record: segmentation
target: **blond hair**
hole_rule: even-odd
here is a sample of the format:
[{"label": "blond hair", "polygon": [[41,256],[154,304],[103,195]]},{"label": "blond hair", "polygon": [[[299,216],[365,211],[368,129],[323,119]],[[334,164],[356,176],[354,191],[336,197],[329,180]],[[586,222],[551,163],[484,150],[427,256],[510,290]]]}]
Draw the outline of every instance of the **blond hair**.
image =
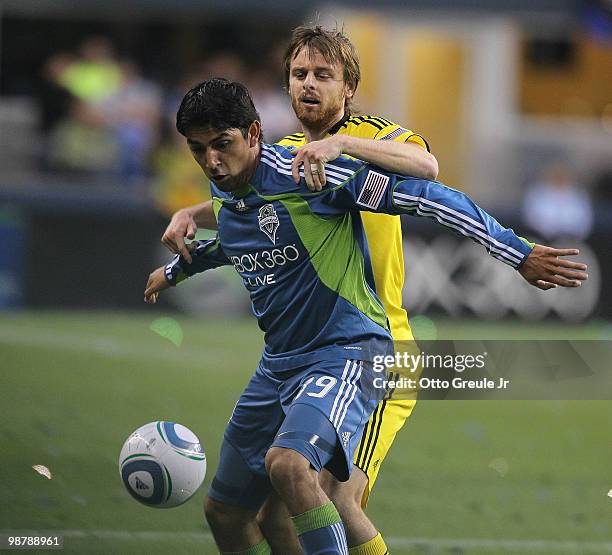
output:
[{"label": "blond hair", "polygon": [[[350,87],[354,94],[361,78],[358,55],[356,49],[347,36],[340,29],[328,30],[318,25],[313,27],[301,26],[294,29],[291,40],[284,57],[284,70],[285,86],[288,91],[291,63],[301,50],[305,48],[310,52],[314,49],[320,52],[326,61],[331,64],[339,62],[342,66],[344,83]],[[347,98],[345,102],[345,112],[350,115],[351,99]]]}]

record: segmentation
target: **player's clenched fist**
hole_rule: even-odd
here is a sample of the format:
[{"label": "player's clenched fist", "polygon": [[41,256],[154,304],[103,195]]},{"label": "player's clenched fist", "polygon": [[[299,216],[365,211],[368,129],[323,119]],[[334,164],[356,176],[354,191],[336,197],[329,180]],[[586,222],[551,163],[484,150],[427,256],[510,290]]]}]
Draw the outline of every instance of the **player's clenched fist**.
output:
[{"label": "player's clenched fist", "polygon": [[149,275],[144,294],[144,302],[151,304],[155,304],[159,293],[160,292],[170,287],[165,277],[165,269],[163,265],[155,270]]},{"label": "player's clenched fist", "polygon": [[194,239],[197,232],[197,225],[195,220],[189,209],[181,209],[173,215],[170,223],[162,236],[162,242],[171,252],[182,255],[188,263],[192,262],[190,254],[183,238]]},{"label": "player's clenched fist", "polygon": [[295,157],[292,163],[292,174],[295,182],[300,183],[299,167],[303,165],[304,177],[308,188],[313,191],[321,191],[326,182],[325,169],[325,164],[330,161],[334,160],[342,154],[342,146],[338,137],[332,137],[330,138],[311,142],[291,152]]},{"label": "player's clenched fist", "polygon": [[571,261],[560,258],[562,256],[572,256],[580,254],[578,249],[558,249],[536,244],[519,270],[523,278],[530,284],[543,290],[549,290],[558,286],[567,287],[579,287],[583,281],[588,280],[587,268],[586,264]]}]

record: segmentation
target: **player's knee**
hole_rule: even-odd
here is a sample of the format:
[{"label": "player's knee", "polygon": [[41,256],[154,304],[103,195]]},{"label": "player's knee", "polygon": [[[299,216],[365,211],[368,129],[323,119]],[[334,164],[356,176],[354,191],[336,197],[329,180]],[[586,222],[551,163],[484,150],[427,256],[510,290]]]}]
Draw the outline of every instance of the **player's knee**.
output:
[{"label": "player's knee", "polygon": [[204,503],[204,511],[206,519],[211,528],[214,532],[221,533],[237,529],[244,529],[249,524],[255,520],[253,512],[248,510],[218,502],[207,496]]},{"label": "player's knee", "polygon": [[316,474],[310,473],[310,465],[307,459],[299,453],[291,449],[283,448],[273,447],[268,450],[265,458],[266,470],[271,481],[275,488],[281,487],[285,485],[308,482],[312,482],[316,487]]}]

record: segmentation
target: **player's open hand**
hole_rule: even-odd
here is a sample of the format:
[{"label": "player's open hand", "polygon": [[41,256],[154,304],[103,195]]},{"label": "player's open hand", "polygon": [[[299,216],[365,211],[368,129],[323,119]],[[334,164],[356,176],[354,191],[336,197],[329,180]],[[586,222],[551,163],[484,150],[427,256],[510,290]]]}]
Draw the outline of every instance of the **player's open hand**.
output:
[{"label": "player's open hand", "polygon": [[561,257],[579,255],[579,249],[558,249],[536,244],[519,271],[523,278],[530,284],[543,290],[548,290],[558,287],[579,287],[588,277],[586,264],[575,262],[560,258]]},{"label": "player's open hand", "polygon": [[292,174],[295,182],[299,184],[300,178],[299,171],[302,164],[304,168],[304,177],[308,188],[312,191],[321,191],[326,182],[325,169],[326,163],[339,157],[342,153],[340,142],[335,136],[330,138],[314,141],[292,151],[292,153],[295,157],[292,163]]},{"label": "player's open hand", "polygon": [[158,298],[159,292],[169,288],[170,286],[165,277],[165,269],[163,265],[155,270],[149,275],[144,294],[144,301],[149,304],[155,304]]},{"label": "player's open hand", "polygon": [[185,243],[185,238],[194,239],[197,231],[197,225],[189,209],[185,208],[175,212],[161,239],[162,243],[172,252],[176,254],[181,254],[186,261],[191,265],[192,261],[190,253]]}]

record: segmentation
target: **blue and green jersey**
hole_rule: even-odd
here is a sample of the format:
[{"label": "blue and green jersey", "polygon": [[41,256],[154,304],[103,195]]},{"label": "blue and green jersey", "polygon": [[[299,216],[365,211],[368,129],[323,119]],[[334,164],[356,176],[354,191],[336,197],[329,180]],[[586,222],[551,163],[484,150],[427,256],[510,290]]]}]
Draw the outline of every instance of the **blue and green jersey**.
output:
[{"label": "blue and green jersey", "polygon": [[532,245],[501,225],[464,194],[433,181],[393,174],[366,163],[343,156],[325,165],[327,185],[321,192],[310,192],[303,179],[296,185],[291,174],[292,154],[283,146],[262,144],[258,167],[248,186],[237,192],[226,193],[211,184],[219,231],[215,239],[197,242],[190,265],[177,255],[165,268],[166,278],[172,286],[194,274],[230,263],[241,276],[250,295],[253,311],[265,336],[263,362],[272,370],[283,370],[331,359],[346,358],[366,360],[390,348],[391,338],[385,312],[376,294],[369,258],[368,248],[360,218],[360,211],[418,215],[432,218],[443,225],[482,244],[491,255],[515,268],[519,267],[532,249]]}]

